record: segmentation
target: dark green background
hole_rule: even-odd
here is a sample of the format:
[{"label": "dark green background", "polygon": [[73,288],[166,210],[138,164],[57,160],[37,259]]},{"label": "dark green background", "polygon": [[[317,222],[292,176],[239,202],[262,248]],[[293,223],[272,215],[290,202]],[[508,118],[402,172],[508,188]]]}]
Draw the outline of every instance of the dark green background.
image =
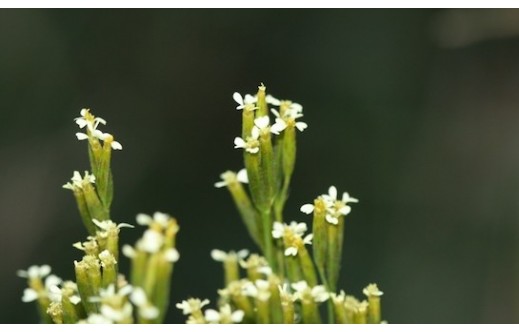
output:
[{"label": "dark green background", "polygon": [[[114,133],[125,149],[114,154],[113,168],[116,190],[112,216],[118,222],[133,222],[136,213],[162,211],[177,216],[181,227],[177,244],[182,257],[174,271],[172,293],[173,304],[189,296],[209,297],[214,304],[216,289],[222,285],[220,266],[209,258],[211,248],[229,249],[253,248],[225,190],[212,188],[222,170],[241,168],[241,153],[233,150],[233,138],[240,133],[240,113],[234,110],[233,91],[253,92],[262,81],[273,95],[302,103],[309,129],[299,138],[298,161],[287,211],[290,220],[309,221],[298,209],[333,184],[360,199],[348,219],[342,285],[347,291],[359,296],[365,284],[376,281],[384,292],[383,317],[393,323],[519,323],[519,37],[507,24],[519,20],[516,11],[470,11],[472,28],[483,37],[462,47],[442,47],[442,38],[465,36],[464,21],[450,26],[442,18],[450,12],[440,10],[0,10],[0,160],[1,284],[0,322],[37,322],[34,305],[19,302],[25,281],[15,277],[15,271],[33,264],[50,263],[58,275],[72,279],[73,261],[82,255],[70,245],[85,236],[71,193],[60,188],[76,170],[87,169],[86,143],[75,141],[76,126],[72,120],[84,106],[108,120],[107,132]],[[492,23],[505,25],[505,38],[497,38],[483,29],[490,16]],[[132,243],[141,231],[124,229],[122,243]],[[182,322],[179,311],[171,307],[168,322]]]}]

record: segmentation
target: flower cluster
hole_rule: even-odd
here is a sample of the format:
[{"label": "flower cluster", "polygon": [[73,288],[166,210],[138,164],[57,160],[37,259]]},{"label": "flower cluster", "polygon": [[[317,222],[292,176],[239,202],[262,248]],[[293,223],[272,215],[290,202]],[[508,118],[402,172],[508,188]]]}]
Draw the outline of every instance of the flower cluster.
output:
[{"label": "flower cluster", "polygon": [[[344,192],[340,201],[337,197],[337,190],[335,186],[331,186],[328,191],[328,194],[324,194],[320,196],[323,200],[325,204],[326,208],[326,221],[332,224],[338,224],[340,217],[348,215],[351,211],[351,207],[347,204],[352,203],[358,203],[357,199],[352,197],[346,192]],[[300,211],[306,214],[310,214],[314,212],[315,206],[312,204],[306,204],[301,207]]]}]

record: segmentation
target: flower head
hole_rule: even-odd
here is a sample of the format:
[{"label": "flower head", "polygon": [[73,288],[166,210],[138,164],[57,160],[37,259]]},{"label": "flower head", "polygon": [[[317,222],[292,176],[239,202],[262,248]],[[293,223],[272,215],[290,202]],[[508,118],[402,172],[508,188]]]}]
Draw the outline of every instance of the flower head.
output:
[{"label": "flower head", "polygon": [[217,182],[213,185],[217,188],[220,188],[228,186],[233,183],[239,182],[244,183],[248,183],[248,177],[246,169],[242,169],[236,173],[231,171],[227,171],[221,174],[220,177],[222,181]]},{"label": "flower head", "polygon": [[233,251],[231,251],[227,253],[221,250],[215,249],[214,248],[211,252],[211,257],[216,261],[220,262],[224,262],[229,260],[233,260],[238,261],[243,259],[247,257],[249,253],[248,249],[243,249],[237,252]]},{"label": "flower head", "polygon": [[294,283],[291,285],[294,290],[294,296],[295,298],[304,302],[306,301],[311,302],[325,302],[329,298],[329,294],[326,289],[323,285],[318,285],[311,288],[305,280]]},{"label": "flower head", "polygon": [[246,94],[244,98],[240,93],[236,92],[233,95],[233,97],[234,101],[239,105],[235,108],[238,110],[244,109],[246,105],[254,105],[257,101],[257,97],[247,94]]},{"label": "flower head", "polygon": [[312,244],[313,234],[309,234],[303,237],[304,233],[307,231],[307,227],[305,223],[298,223],[295,221],[293,221],[289,224],[283,224],[279,222],[274,222],[273,227],[272,234],[273,238],[278,239],[283,238],[285,245],[285,256],[296,256],[298,252],[299,248],[303,247],[306,244]]},{"label": "flower head", "polygon": [[87,171],[85,171],[83,178],[78,171],[74,171],[72,176],[71,181],[62,186],[63,188],[73,190],[81,189],[86,185],[95,183],[95,176]]},{"label": "flower head", "polygon": [[180,303],[177,303],[176,306],[179,309],[181,309],[184,315],[189,315],[195,312],[199,311],[205,306],[211,302],[207,299],[201,300],[198,298],[189,298],[188,300],[184,300]]},{"label": "flower head", "polygon": [[206,310],[204,317],[208,323],[216,323],[225,324],[240,323],[243,319],[245,313],[241,310],[232,311],[232,310],[229,304],[225,304],[220,307],[218,311],[211,309]]},{"label": "flower head", "polygon": [[241,148],[246,150],[248,152],[254,154],[259,152],[259,143],[258,139],[260,135],[260,131],[258,127],[254,125],[251,132],[251,136],[245,138],[245,139],[241,137],[236,137],[234,140],[235,149]]}]

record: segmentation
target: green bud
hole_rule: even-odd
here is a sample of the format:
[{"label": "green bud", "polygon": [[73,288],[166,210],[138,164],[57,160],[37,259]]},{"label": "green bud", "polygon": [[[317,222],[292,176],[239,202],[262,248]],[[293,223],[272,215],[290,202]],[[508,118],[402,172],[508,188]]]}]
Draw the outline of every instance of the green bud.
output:
[{"label": "green bud", "polygon": [[258,108],[257,113],[257,117],[265,116],[269,114],[268,106],[266,100],[266,87],[262,84],[258,87],[257,100],[257,106]]}]

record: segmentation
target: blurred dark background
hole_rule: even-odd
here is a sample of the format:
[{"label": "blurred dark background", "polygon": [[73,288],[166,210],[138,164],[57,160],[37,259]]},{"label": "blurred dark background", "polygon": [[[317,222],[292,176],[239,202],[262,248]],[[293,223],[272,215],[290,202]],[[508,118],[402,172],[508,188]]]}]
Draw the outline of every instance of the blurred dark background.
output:
[{"label": "blurred dark background", "polygon": [[[115,153],[113,164],[116,188],[112,217],[118,222],[133,222],[137,212],[165,211],[177,217],[181,226],[177,245],[182,256],[173,273],[172,303],[190,296],[216,298],[216,290],[223,283],[219,265],[209,258],[210,249],[254,249],[225,190],[212,188],[221,171],[241,169],[241,153],[233,150],[233,138],[240,133],[240,116],[231,97],[234,91],[253,93],[262,81],[273,95],[302,103],[309,129],[299,137],[298,161],[287,211],[289,219],[309,221],[298,209],[333,184],[360,199],[348,221],[342,281],[345,290],[359,296],[365,284],[376,281],[384,292],[383,317],[392,323],[519,323],[519,11],[511,10],[8,10],[0,10],[0,160],[1,284],[0,323],[37,322],[35,306],[19,301],[26,281],[15,276],[16,270],[47,262],[62,278],[73,278],[73,261],[81,256],[71,245],[85,236],[71,193],[61,188],[74,171],[88,169],[86,144],[75,139],[76,126],[72,121],[85,106],[108,121],[107,131],[123,144],[125,150]],[[142,230],[124,230],[122,243],[132,243]],[[171,307],[168,322],[184,321],[178,310]]]}]

